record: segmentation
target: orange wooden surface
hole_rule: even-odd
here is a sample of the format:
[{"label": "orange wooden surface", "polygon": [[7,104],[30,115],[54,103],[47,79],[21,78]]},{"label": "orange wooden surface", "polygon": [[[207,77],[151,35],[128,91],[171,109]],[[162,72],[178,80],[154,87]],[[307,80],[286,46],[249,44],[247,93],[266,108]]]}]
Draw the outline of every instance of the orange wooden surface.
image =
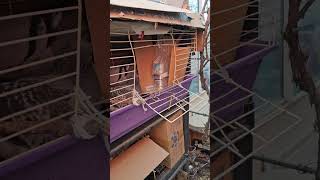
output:
[{"label": "orange wooden surface", "polygon": [[[244,20],[240,20],[225,26],[218,29],[213,29],[212,39],[215,44],[212,50],[214,55],[217,55],[235,47],[239,45],[240,37],[243,28]],[[245,16],[247,12],[248,6],[242,6],[242,7],[229,11],[217,14],[212,16],[212,28],[215,28],[219,26],[236,20]],[[250,0],[221,0],[219,1],[214,1],[213,8],[213,13],[233,7],[235,7],[248,2]],[[226,53],[218,57],[217,58],[221,65],[227,64],[235,60],[236,50],[231,51]]]},{"label": "orange wooden surface", "polygon": [[110,176],[111,180],[143,180],[147,176],[168,156],[168,152],[167,152],[149,138],[144,138],[133,145],[110,162]]},{"label": "orange wooden surface", "polygon": [[[183,77],[185,76],[187,64],[189,60],[190,47],[175,47],[177,48],[173,48],[171,54],[170,68],[169,75],[169,83],[168,81],[169,86],[173,85],[176,79],[179,82],[183,81]],[[174,73],[176,73],[176,78],[174,77]],[[176,53],[175,54],[174,49],[176,49]],[[176,60],[176,64],[175,62]],[[176,66],[176,70],[175,68]]]},{"label": "orange wooden surface", "polygon": [[[143,48],[137,49],[134,50],[135,54],[137,67],[139,74],[139,81],[142,92],[147,92],[147,87],[149,86],[153,86],[154,84],[154,80],[152,75],[153,61],[155,57],[155,47],[147,47]],[[152,45],[152,42],[140,42],[138,43],[134,43],[134,47],[138,47],[143,46]]]},{"label": "orange wooden surface", "polygon": [[[150,136],[152,140],[158,144],[168,152],[169,152],[169,156],[165,159],[164,164],[166,167],[171,168],[180,160],[184,153],[185,152],[184,143],[183,122],[182,111],[178,111],[170,117],[169,116],[169,120],[175,120],[173,123],[167,122],[169,121],[164,120],[150,131]],[[178,118],[177,120],[174,119]]]}]

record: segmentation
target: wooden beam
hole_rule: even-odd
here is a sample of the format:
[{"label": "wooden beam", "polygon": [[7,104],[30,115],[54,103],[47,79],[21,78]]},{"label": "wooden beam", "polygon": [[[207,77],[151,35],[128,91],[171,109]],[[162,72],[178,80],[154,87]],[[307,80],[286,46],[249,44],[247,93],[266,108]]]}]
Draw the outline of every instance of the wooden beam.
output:
[{"label": "wooden beam", "polygon": [[109,61],[109,41],[109,12],[107,6],[108,2],[103,0],[85,0],[85,4],[86,16],[87,16],[91,39],[93,50],[94,59],[96,70],[102,93],[107,99],[109,91],[108,89],[109,81],[109,66],[110,68]]}]

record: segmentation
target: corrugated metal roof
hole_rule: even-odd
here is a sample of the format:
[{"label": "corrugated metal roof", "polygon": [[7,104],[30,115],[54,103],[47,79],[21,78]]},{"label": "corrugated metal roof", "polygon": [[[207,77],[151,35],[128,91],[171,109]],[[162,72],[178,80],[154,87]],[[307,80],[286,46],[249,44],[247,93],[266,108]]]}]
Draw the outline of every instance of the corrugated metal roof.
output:
[{"label": "corrugated metal roof", "polygon": [[185,9],[172,6],[148,0],[110,0],[110,4],[116,6],[124,7],[135,8],[151,10],[158,11],[173,12],[188,13],[192,13],[192,11]]}]

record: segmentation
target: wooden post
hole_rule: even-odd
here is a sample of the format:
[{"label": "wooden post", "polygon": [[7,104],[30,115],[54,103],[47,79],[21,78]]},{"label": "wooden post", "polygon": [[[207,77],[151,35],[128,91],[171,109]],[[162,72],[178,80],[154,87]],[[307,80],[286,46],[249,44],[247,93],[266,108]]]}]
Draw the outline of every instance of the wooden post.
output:
[{"label": "wooden post", "polygon": [[98,78],[100,85],[102,93],[107,99],[109,91],[108,89],[109,79],[109,52],[110,47],[109,42],[109,24],[110,20],[109,9],[107,6],[108,2],[103,0],[85,0],[85,6],[88,23],[90,31],[92,45],[93,49],[94,61]]}]

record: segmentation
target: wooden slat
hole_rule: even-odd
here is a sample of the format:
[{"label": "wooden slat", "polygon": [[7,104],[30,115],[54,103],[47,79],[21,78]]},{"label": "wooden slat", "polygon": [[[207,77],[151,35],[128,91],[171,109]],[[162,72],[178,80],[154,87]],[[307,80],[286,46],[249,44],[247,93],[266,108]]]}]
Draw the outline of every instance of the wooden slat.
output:
[{"label": "wooden slat", "polygon": [[[184,77],[186,72],[186,67],[189,59],[190,47],[176,47],[176,53],[174,52],[174,48],[172,49],[171,56],[170,68],[169,77],[169,86],[173,85],[173,84],[176,79],[180,82],[184,80],[182,77]],[[175,58],[176,54],[183,54],[181,55],[176,57]],[[174,73],[176,73],[176,78],[174,78]],[[175,71],[175,66],[177,66],[176,70]],[[175,63],[175,60],[179,62]],[[182,64],[184,65],[181,65]],[[180,71],[177,71],[178,70]]]},{"label": "wooden slat", "polygon": [[158,144],[168,152],[169,152],[169,155],[165,160],[163,164],[167,167],[169,168],[173,168],[176,164],[182,157],[185,152],[185,148],[183,126],[183,115],[182,117],[183,112],[180,110],[171,116],[169,119],[171,121],[175,120],[175,121],[171,123],[167,121],[163,121],[156,126],[151,130],[150,135],[151,139]]},{"label": "wooden slat", "polygon": [[167,152],[149,138],[144,138],[133,145],[110,162],[110,179],[115,180],[143,180],[168,156],[168,152]]},{"label": "wooden slat", "polygon": [[109,82],[109,74],[108,76],[109,68],[108,62],[109,56],[109,46],[108,42],[109,42],[108,36],[109,34],[108,30],[109,14],[108,15],[109,10],[105,1],[97,1],[85,0],[85,6],[91,38],[92,42],[94,58],[95,65],[98,78],[103,95],[107,97],[109,92],[107,89]]}]

